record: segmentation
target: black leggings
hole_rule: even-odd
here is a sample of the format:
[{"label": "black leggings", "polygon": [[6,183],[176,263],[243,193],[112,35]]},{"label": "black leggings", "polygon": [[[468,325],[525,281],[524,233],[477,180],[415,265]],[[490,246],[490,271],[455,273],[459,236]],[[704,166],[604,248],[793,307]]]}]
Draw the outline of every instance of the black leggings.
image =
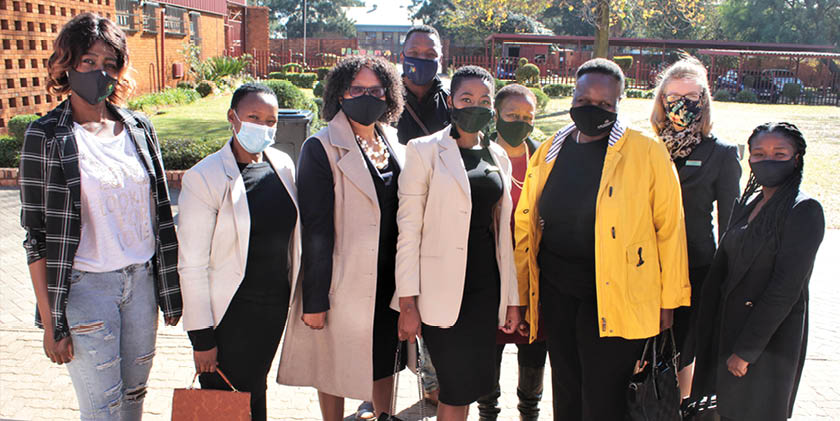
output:
[{"label": "black leggings", "polygon": [[[283,333],[288,307],[287,302],[272,304],[257,303],[243,300],[238,300],[234,297],[221,322],[214,331],[218,352],[217,358],[220,368],[225,375],[238,390],[250,392],[252,421],[263,421],[267,419],[266,400],[266,379]],[[217,373],[200,374],[200,384],[203,389],[231,390]]]},{"label": "black leggings", "polygon": [[565,421],[624,421],[626,414],[626,393],[635,363],[640,358],[645,340],[630,340],[614,337],[601,338],[599,334],[595,298],[580,299],[570,295],[554,293],[549,288],[542,288],[541,307],[547,333],[548,349],[552,372],[554,419]]}]

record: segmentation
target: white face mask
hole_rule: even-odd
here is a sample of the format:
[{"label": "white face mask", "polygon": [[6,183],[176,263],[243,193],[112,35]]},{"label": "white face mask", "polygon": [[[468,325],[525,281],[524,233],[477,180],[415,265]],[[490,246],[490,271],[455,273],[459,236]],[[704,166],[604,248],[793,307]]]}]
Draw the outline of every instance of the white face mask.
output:
[{"label": "white face mask", "polygon": [[239,131],[234,133],[236,139],[243,148],[249,153],[256,154],[263,152],[267,148],[274,143],[276,128],[243,121],[242,121],[234,110],[234,114],[241,124]]}]

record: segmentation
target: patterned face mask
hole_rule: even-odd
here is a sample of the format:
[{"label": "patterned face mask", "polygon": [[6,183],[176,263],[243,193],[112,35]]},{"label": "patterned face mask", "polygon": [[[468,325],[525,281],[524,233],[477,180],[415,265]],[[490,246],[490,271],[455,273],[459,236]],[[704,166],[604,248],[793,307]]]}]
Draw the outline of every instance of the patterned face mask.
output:
[{"label": "patterned face mask", "polygon": [[693,101],[684,97],[675,101],[667,102],[666,107],[667,115],[669,119],[674,125],[682,128],[686,128],[696,121],[700,119],[702,110],[702,100]]}]

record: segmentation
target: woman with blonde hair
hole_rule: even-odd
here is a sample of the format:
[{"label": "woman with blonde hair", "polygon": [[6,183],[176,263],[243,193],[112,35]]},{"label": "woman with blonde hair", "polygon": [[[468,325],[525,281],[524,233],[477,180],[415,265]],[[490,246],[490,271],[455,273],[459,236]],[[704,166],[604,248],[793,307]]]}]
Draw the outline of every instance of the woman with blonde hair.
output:
[{"label": "woman with blonde hair", "polygon": [[54,363],[67,365],[78,398],[81,420],[140,420],[155,348],[159,306],[168,325],[176,325],[181,315],[181,298],[177,265],[178,247],[158,140],[148,118],[120,107],[135,87],[127,73],[131,69],[125,34],[111,20],[86,12],[69,20],[57,37],[48,64],[47,90],[53,94],[70,96],[46,115],[31,124],[26,131],[20,162],[21,223],[26,231],[25,250],[37,301],[36,322],[44,328],[44,352]]},{"label": "woman with blonde hair", "polygon": [[717,213],[718,239],[722,235],[728,224],[734,204],[739,194],[739,183],[741,172],[737,147],[723,142],[711,133],[711,98],[706,69],[700,61],[690,56],[685,56],[664,70],[660,75],[650,120],[654,131],[665,144],[678,171],[680,179],[685,216],[689,263],[689,276],[692,289],[691,307],[681,307],[675,310],[673,328],[681,355],[679,377],[682,397],[689,396],[693,370],[694,346],[691,310],[697,306],[703,281],[708,271],[716,250],[713,222],[713,210],[716,203]]}]

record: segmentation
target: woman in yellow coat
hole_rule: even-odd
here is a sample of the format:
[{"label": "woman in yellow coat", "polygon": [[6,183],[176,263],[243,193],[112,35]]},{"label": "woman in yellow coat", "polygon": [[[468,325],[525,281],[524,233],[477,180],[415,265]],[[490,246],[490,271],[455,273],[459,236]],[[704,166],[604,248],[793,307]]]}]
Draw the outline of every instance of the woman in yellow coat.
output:
[{"label": "woman in yellow coat", "polygon": [[626,411],[625,391],[646,340],[672,324],[673,309],[690,303],[686,240],[680,185],[666,148],[662,143],[622,124],[617,118],[618,103],[624,90],[624,77],[619,67],[606,59],[593,59],[580,66],[570,114],[574,122],[541,145],[532,157],[515,216],[515,255],[521,296],[530,298],[527,317],[531,342],[536,338],[541,304],[552,369],[554,420],[622,420]]}]

